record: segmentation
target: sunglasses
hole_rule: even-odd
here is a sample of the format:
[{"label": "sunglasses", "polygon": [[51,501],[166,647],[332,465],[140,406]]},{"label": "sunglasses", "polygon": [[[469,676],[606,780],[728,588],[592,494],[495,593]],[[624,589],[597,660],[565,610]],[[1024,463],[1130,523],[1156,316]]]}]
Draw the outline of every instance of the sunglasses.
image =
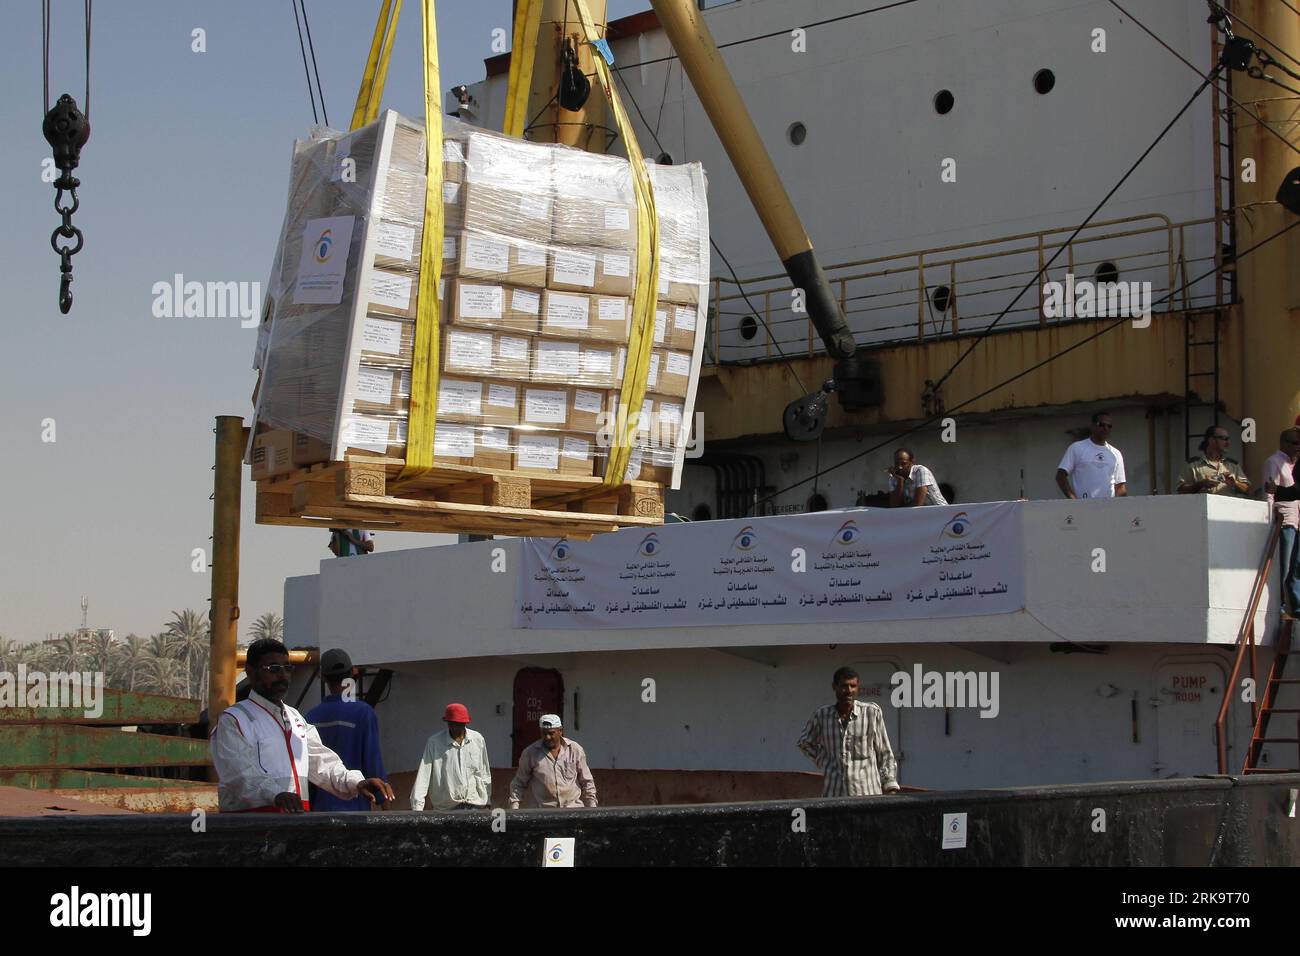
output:
[{"label": "sunglasses", "polygon": [[275,674],[283,674],[288,675],[293,673],[296,665],[290,664],[272,664],[260,665],[258,669],[264,672]]}]

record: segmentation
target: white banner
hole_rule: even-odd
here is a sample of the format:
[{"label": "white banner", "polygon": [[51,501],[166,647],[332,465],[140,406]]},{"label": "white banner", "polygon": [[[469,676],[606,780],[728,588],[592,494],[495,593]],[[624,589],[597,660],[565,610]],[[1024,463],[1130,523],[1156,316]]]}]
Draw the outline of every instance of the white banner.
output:
[{"label": "white banner", "polygon": [[1004,502],[949,506],[851,510],[781,517],[670,524],[652,530],[630,529],[584,541],[525,537],[516,602],[517,628],[630,628],[769,624],[955,617],[1016,612],[1025,607],[1023,522],[1019,503]]}]

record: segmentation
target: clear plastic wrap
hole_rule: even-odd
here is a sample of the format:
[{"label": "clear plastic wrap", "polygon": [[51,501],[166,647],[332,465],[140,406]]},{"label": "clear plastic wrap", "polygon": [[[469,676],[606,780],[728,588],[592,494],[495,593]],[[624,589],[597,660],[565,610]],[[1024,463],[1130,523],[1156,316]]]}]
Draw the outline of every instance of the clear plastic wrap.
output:
[{"label": "clear plastic wrap", "polygon": [[[444,119],[442,279],[434,463],[559,476],[603,475],[623,382],[637,263],[636,202],[627,160],[509,139],[448,118]],[[373,124],[345,136],[331,132],[297,144],[287,209],[268,298],[269,323],[259,338],[258,426],[297,432],[325,444],[333,461],[356,455],[404,459],[410,399],[425,195],[425,143],[422,125],[388,110]],[[656,299],[654,345],[636,450],[626,476],[672,483],[680,472],[703,344],[709,256],[704,174],[699,165],[650,168],[660,219],[661,279]]]}]

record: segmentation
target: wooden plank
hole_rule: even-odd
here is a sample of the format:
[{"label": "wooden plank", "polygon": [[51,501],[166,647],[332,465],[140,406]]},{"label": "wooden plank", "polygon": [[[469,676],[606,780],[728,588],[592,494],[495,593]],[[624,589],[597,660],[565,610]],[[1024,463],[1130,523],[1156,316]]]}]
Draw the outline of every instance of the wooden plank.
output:
[{"label": "wooden plank", "polygon": [[[66,701],[70,692],[76,694],[82,705],[95,704],[99,714],[92,717],[86,716],[86,706],[65,708],[0,706],[0,724],[43,723],[113,725],[194,724],[198,722],[202,706],[201,701],[181,699],[162,695],[128,691],[112,688],[102,688],[102,695],[92,690],[96,700],[87,699],[83,688],[72,688],[68,682],[75,675],[67,674],[68,680],[53,681],[62,671],[50,676],[46,689],[48,700],[57,682],[59,695]],[[25,693],[30,695],[32,688],[29,682]]]},{"label": "wooden plank", "polygon": [[68,725],[25,724],[0,726],[0,765],[9,770],[24,770],[182,766],[202,766],[210,762],[208,741],[123,731],[117,729]]}]

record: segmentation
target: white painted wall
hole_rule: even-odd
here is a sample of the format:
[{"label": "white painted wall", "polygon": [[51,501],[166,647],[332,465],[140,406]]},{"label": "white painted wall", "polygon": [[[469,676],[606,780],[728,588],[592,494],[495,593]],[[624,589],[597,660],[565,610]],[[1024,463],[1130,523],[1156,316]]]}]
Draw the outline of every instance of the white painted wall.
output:
[{"label": "white painted wall", "polygon": [[[1231,661],[1228,649],[1115,644],[1103,655],[1054,653],[1045,645],[990,645],[992,657],[955,645],[826,645],[746,649],[756,660],[708,649],[523,655],[402,665],[379,712],[385,761],[392,770],[414,770],[427,736],[441,728],[441,709],[452,700],[466,704],[496,767],[510,764],[513,676],[524,666],[555,667],[564,677],[566,733],[584,745],[598,777],[600,768],[798,771],[815,769],[793,746],[810,712],[833,699],[828,684],[836,666],[854,665],[863,676],[864,696],[884,706],[904,783],[931,788],[996,787],[1125,779],[1147,779],[1215,772],[1214,724]],[[889,675],[918,663],[926,670],[998,671],[1000,714],[982,719],[975,710],[952,710],[946,735],[943,710],[892,708]],[[1250,733],[1244,707],[1230,719],[1230,765],[1239,765]],[[1173,677],[1205,676],[1200,701],[1175,699]],[[642,679],[656,680],[656,703],[642,702]],[[1131,700],[1138,703],[1138,743],[1133,741]]]},{"label": "white painted wall", "polygon": [[[1234,642],[1258,558],[1267,537],[1267,506],[1261,502],[1205,496],[1151,496],[1117,500],[1025,502],[1026,612],[1013,614],[952,619],[826,625],[595,630],[532,630],[513,627],[519,542],[511,539],[371,555],[363,560],[324,561],[320,579],[319,638],[322,646],[344,646],[357,661],[388,666],[482,656],[666,648],[902,643],[933,644],[956,640],[968,641],[1220,644]],[[1107,550],[1107,572],[1101,575],[1090,570],[1094,548]],[[505,549],[507,573],[492,573],[492,550]],[[659,536],[690,535],[690,524],[663,526]],[[1261,634],[1272,603],[1268,596],[1256,622]]]}]

